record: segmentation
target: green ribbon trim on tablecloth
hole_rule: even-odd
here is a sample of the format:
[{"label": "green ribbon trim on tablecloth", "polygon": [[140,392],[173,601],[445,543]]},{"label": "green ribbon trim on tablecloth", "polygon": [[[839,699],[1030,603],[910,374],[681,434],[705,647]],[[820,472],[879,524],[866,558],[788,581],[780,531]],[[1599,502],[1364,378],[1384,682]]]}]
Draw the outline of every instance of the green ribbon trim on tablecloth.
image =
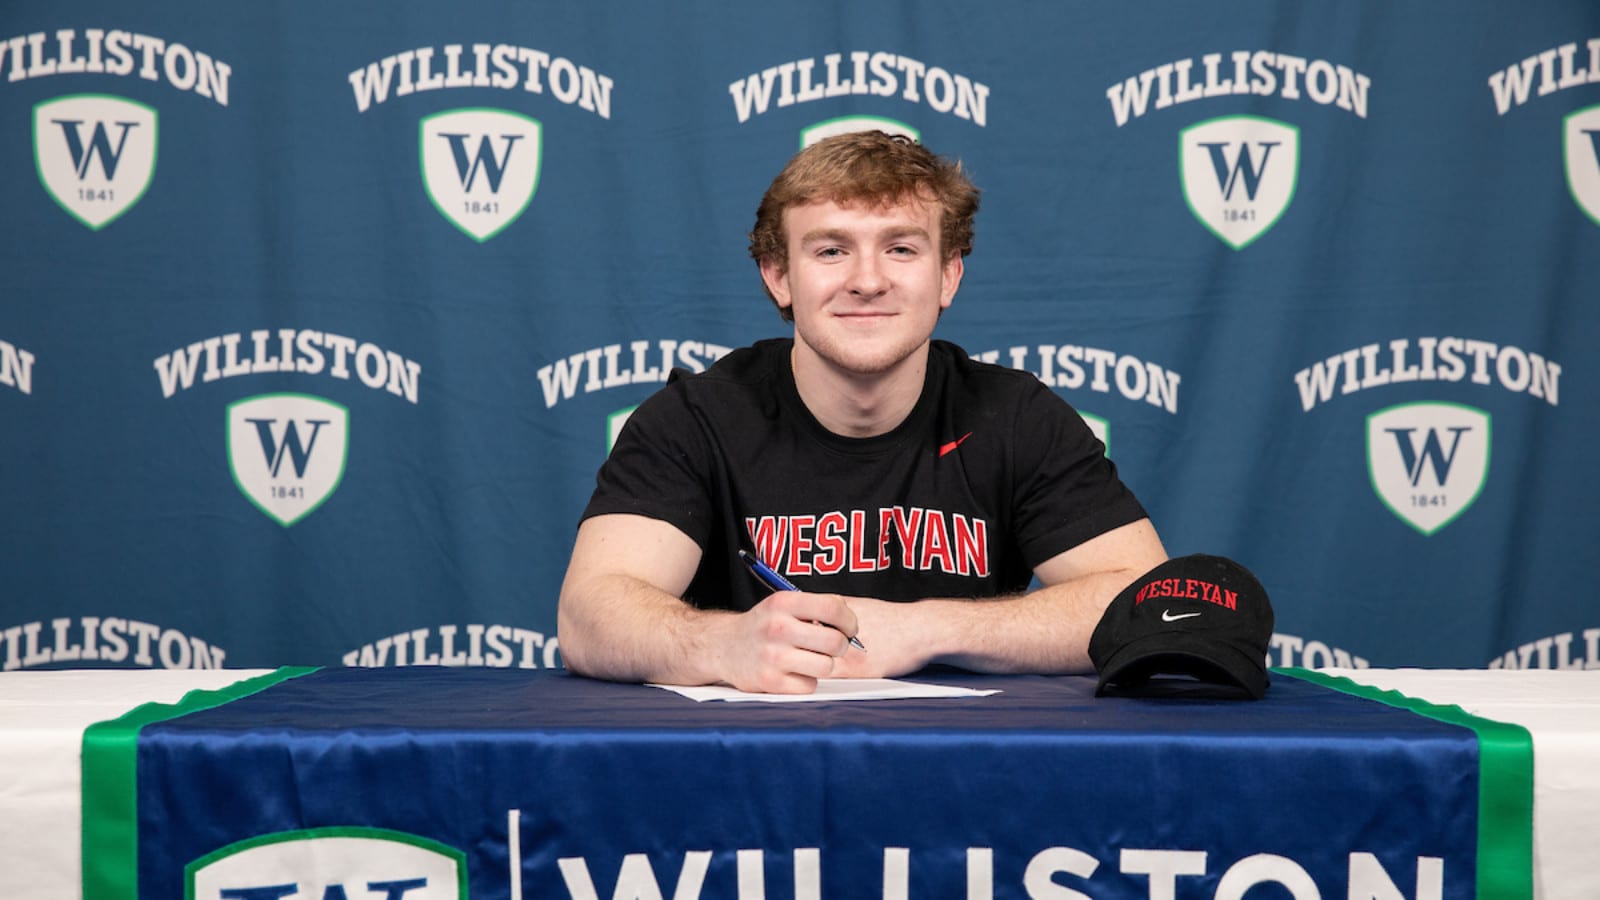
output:
[{"label": "green ribbon trim on tablecloth", "polygon": [[138,893],[137,749],[140,730],[146,725],[213,708],[266,689],[287,680],[316,671],[318,667],[286,667],[218,689],[189,691],[175,704],[145,703],[115,719],[93,724],[84,731],[82,747],[82,897],[97,900],[136,900]]},{"label": "green ribbon trim on tablecloth", "polygon": [[1291,667],[1273,671],[1473,730],[1479,742],[1479,788],[1477,896],[1481,900],[1529,900],[1533,895],[1532,834],[1534,764],[1531,734],[1521,726],[1476,716],[1455,705],[1441,705],[1393,691],[1364,685],[1347,678]]}]

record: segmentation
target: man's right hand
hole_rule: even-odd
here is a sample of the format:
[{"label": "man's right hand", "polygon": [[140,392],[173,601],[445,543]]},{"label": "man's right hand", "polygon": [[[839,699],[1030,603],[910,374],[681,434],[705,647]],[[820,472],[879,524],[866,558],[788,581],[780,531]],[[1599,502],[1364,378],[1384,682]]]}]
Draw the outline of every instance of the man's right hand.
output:
[{"label": "man's right hand", "polygon": [[848,636],[856,633],[857,621],[845,598],[832,594],[780,591],[770,595],[747,612],[714,616],[708,621],[710,644],[705,649],[717,657],[714,667],[724,681],[741,690],[753,692],[801,694],[815,692],[818,679],[833,675],[840,657],[863,652],[848,645]]},{"label": "man's right hand", "polygon": [[558,605],[559,645],[565,667],[578,674],[615,681],[694,685],[724,682],[751,692],[807,693],[815,690],[817,679],[835,673],[835,659],[862,652],[847,644],[859,625],[845,597],[785,590],[773,594],[745,613],[698,609],[681,600],[702,557],[698,544],[673,526],[644,516],[616,514],[590,518],[581,525]]}]

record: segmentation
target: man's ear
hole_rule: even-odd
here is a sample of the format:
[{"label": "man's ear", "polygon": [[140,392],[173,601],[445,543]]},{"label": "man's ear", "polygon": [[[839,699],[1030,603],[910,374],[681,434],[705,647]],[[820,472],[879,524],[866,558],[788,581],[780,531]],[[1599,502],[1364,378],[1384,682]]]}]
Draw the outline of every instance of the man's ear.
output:
[{"label": "man's ear", "polygon": [[964,262],[961,254],[956,253],[946,260],[943,266],[943,272],[941,296],[941,310],[949,308],[958,289],[964,273]]},{"label": "man's ear", "polygon": [[786,276],[786,264],[774,258],[769,257],[762,260],[759,265],[761,276],[766,287],[780,309],[789,309],[791,302]]}]

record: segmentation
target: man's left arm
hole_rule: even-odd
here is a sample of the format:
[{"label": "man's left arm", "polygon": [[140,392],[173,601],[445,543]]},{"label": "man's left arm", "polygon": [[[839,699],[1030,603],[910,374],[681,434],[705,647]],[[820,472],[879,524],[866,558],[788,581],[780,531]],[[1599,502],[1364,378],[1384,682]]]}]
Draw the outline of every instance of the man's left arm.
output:
[{"label": "man's left arm", "polygon": [[858,637],[870,651],[840,661],[849,671],[835,671],[836,675],[892,677],[906,674],[938,662],[980,672],[1058,674],[1092,672],[1088,640],[1107,606],[1122,589],[1168,557],[1150,520],[1142,519],[1113,529],[1048,559],[1034,570],[1041,586],[1027,593],[995,598],[925,599],[905,604],[862,598],[848,598],[859,624]]}]

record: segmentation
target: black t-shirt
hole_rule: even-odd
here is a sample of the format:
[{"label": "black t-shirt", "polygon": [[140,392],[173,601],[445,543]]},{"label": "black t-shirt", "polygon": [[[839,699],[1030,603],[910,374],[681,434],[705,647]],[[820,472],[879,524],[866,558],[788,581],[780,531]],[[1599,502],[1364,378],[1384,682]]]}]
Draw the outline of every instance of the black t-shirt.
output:
[{"label": "black t-shirt", "polygon": [[705,553],[685,598],[699,607],[746,610],[769,593],[738,560],[739,548],[753,551],[802,590],[897,600],[993,596],[1026,590],[1035,565],[1100,534],[1146,516],[1077,412],[1029,373],[972,360],[952,343],[932,341],[924,390],[908,419],[886,434],[862,439],[838,436],[822,427],[801,402],[790,366],[791,339],[762,341],[730,353],[701,374],[674,376],[632,414],[602,468],[584,517],[615,513],[638,514],[668,522],[697,542]]}]

